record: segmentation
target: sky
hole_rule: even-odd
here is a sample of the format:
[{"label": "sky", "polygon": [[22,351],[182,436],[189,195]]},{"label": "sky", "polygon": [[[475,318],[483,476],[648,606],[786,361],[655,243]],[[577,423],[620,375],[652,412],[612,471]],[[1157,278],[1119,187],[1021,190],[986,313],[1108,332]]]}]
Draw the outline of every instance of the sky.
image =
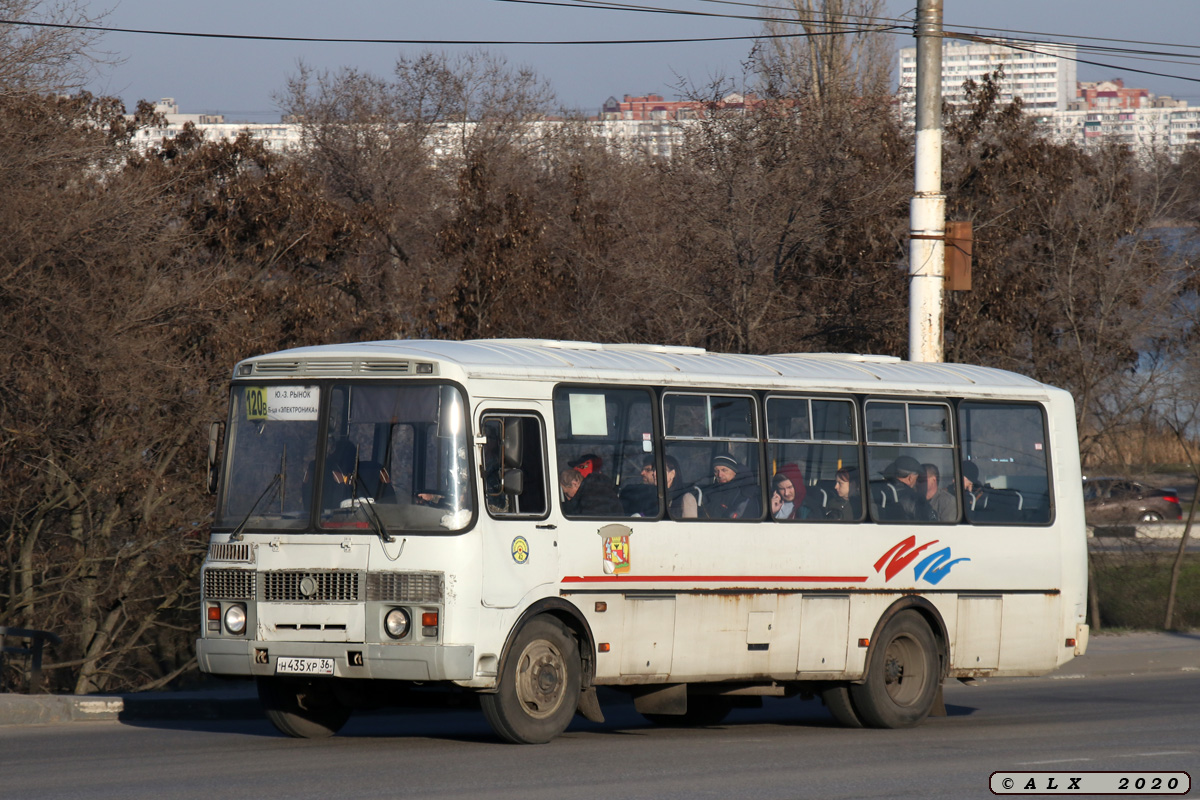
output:
[{"label": "sky", "polygon": [[[717,17],[580,7],[576,0],[536,3],[495,0],[221,0],[187,3],[154,0],[81,1],[92,16],[108,11],[101,24],[109,28],[283,37],[458,41],[555,41],[751,37],[762,31],[758,21],[728,17],[755,16],[757,5],[781,5],[784,0],[646,0],[639,6],[726,15]],[[111,32],[103,35],[100,47],[124,60],[95,77],[87,88],[95,93],[121,97],[131,112],[139,99],[175,98],[181,113],[224,114],[227,121],[272,122],[281,118],[277,98],[301,62],[318,70],[350,68],[387,78],[398,56],[434,50],[453,54],[474,49],[471,45],[418,45],[253,41]],[[1110,54],[1079,53],[1081,57],[1104,65],[1079,64],[1079,80],[1124,79],[1126,86],[1143,87],[1200,105],[1200,45],[1188,44],[1200,29],[1200,0],[944,0],[946,27],[988,34],[994,29],[1024,32],[997,34],[1174,53],[1133,60]],[[656,93],[677,100],[681,83],[703,88],[717,78],[737,79],[753,42],[743,41],[636,44],[490,44],[483,48],[515,65],[529,65],[550,82],[563,108],[595,114],[607,97]],[[887,16],[910,26],[917,0],[887,0]],[[914,46],[910,28],[894,35],[895,49]],[[1175,77],[1138,74],[1132,69],[1166,73]],[[1081,37],[1097,37],[1116,41],[1093,41]]]}]

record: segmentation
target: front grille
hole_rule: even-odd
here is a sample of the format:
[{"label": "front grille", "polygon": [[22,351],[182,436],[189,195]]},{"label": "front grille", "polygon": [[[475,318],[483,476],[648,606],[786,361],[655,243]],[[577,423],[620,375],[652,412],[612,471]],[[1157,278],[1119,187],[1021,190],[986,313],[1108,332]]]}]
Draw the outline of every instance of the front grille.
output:
[{"label": "front grille", "polygon": [[407,573],[377,572],[368,574],[367,583],[368,599],[374,601],[392,602],[437,603],[442,602],[444,594],[442,575],[438,573]]},{"label": "front grille", "polygon": [[253,563],[255,559],[253,547],[250,543],[212,543],[209,549],[209,561],[223,561]]},{"label": "front grille", "polygon": [[263,600],[268,602],[277,601],[310,601],[314,602],[353,601],[359,600],[360,573],[349,571],[272,571],[262,573],[263,585]]},{"label": "front grille", "polygon": [[255,596],[255,581],[256,573],[250,570],[230,569],[207,569],[204,574],[204,595],[206,599],[245,600],[252,600]]}]

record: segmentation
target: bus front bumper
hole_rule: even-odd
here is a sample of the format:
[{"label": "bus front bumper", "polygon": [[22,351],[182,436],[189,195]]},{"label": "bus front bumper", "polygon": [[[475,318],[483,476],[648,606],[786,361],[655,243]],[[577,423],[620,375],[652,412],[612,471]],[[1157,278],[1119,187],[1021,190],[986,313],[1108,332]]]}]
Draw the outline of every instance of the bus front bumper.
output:
[{"label": "bus front bumper", "polygon": [[200,639],[196,641],[199,669],[205,673],[235,676],[267,676],[276,674],[279,658],[333,659],[333,677],[423,681],[464,681],[474,677],[474,647],[469,645],[389,645],[365,643],[331,643],[276,641],[267,642],[229,639]]}]

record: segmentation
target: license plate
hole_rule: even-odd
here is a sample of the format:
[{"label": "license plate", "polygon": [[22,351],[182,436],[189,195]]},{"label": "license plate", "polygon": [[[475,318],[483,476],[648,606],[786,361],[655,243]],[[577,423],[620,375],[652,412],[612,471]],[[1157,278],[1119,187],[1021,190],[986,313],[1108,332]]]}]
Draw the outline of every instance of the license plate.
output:
[{"label": "license plate", "polygon": [[334,659],[328,658],[279,657],[277,661],[276,674],[334,675]]}]

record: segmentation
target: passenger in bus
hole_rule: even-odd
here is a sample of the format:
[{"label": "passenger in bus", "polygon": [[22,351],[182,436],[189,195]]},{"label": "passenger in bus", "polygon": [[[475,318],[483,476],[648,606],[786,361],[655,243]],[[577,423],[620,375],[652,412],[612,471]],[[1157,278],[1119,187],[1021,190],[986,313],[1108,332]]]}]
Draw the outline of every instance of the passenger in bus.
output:
[{"label": "passenger in bus", "polygon": [[729,519],[755,519],[761,516],[758,485],[752,474],[746,473],[736,459],[730,455],[722,454],[714,457],[712,461],[714,484],[705,495],[702,507],[707,517]]},{"label": "passenger in bus", "polygon": [[641,483],[628,483],[620,489],[619,495],[626,516],[641,517],[657,517],[659,510],[659,495],[657,485],[657,468],[654,454],[646,454],[643,458],[640,474]]},{"label": "passenger in bus", "polygon": [[[565,498],[562,507],[564,514],[572,516],[607,516],[624,517],[625,513],[612,481],[601,472],[602,460],[594,454],[588,454],[571,463],[560,472],[560,482]],[[578,476],[578,480],[573,476],[571,472]]]},{"label": "passenger in bus", "polygon": [[803,505],[806,494],[806,489],[801,472],[795,464],[786,464],[779,469],[772,481],[771,508],[773,519],[790,520],[807,518],[810,512],[809,508]]},{"label": "passenger in bus", "polygon": [[683,486],[679,476],[679,464],[675,457],[668,455],[663,458],[666,475],[666,491],[669,502],[668,510],[672,519],[693,519],[698,517],[699,502],[698,498],[699,490],[693,486]]},{"label": "passenger in bus", "polygon": [[[640,472],[642,483],[624,487],[619,492],[626,514],[630,516],[657,517],[659,508],[658,477],[656,460],[654,454],[648,454],[643,457],[643,465]],[[678,460],[671,456],[664,456],[664,469],[666,477],[664,488],[670,516],[675,519],[695,518],[698,514],[698,490],[695,486],[681,487],[677,479],[679,472]]]},{"label": "passenger in bus", "polygon": [[845,521],[857,521],[861,516],[861,493],[857,469],[851,468],[838,469],[835,475],[835,496],[831,498],[825,510],[825,517],[830,520]]},{"label": "passenger in bus", "polygon": [[971,461],[964,460],[961,464],[964,494],[964,503],[967,510],[974,510],[980,499],[983,495],[986,487],[980,480],[978,465]]},{"label": "passenger in bus", "polygon": [[957,503],[955,497],[940,483],[940,472],[937,466],[931,463],[922,464],[924,479],[918,483],[924,488],[925,497],[934,512],[936,520],[944,522],[957,521]]},{"label": "passenger in bus", "polygon": [[934,513],[927,500],[917,492],[915,488],[919,477],[923,471],[921,465],[916,459],[909,456],[900,456],[887,467],[883,474],[890,489],[893,502],[884,502],[880,508],[880,518],[887,521],[932,521],[936,519]]}]

